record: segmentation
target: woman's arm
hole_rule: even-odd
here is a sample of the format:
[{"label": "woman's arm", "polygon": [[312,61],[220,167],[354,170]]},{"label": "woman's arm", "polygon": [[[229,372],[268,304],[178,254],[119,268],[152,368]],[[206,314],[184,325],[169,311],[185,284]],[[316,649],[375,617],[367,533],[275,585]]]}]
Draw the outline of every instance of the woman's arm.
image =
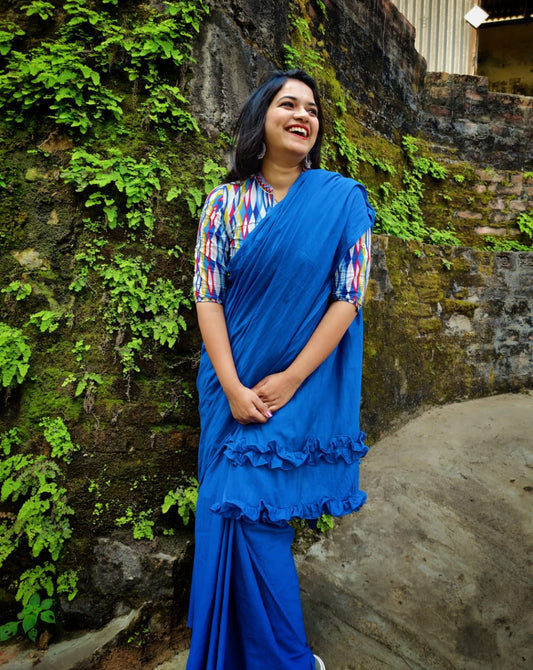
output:
[{"label": "woman's arm", "polygon": [[337,301],[332,303],[305,346],[289,367],[282,372],[273,374],[266,377],[252,388],[271,411],[277,411],[288,402],[302,383],[334,350],[357,314],[357,306],[349,302]]},{"label": "woman's arm", "polygon": [[223,305],[212,302],[200,302],[196,304],[199,325],[206,350],[229,403],[233,417],[241,424],[256,423],[265,423],[272,415],[268,408],[255,391],[246,387],[240,382],[234,362],[226,324]]}]

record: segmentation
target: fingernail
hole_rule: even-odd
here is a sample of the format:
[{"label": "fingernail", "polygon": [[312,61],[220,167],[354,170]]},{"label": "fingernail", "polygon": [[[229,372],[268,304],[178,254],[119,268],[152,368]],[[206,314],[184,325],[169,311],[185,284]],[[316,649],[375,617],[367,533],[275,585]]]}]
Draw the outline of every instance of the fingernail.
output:
[{"label": "fingernail", "polygon": [[271,418],[273,415],[269,410],[267,413],[267,417]]}]

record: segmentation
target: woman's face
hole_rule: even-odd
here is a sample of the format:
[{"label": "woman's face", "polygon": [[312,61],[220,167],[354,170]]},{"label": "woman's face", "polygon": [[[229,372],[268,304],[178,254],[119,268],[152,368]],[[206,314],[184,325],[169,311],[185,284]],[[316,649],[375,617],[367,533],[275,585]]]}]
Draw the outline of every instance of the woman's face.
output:
[{"label": "woman's face", "polygon": [[312,90],[304,83],[295,79],[288,79],[274,97],[267,111],[264,130],[264,139],[266,146],[266,153],[265,158],[277,162],[293,164],[302,161],[314,146],[319,129],[318,110]]}]

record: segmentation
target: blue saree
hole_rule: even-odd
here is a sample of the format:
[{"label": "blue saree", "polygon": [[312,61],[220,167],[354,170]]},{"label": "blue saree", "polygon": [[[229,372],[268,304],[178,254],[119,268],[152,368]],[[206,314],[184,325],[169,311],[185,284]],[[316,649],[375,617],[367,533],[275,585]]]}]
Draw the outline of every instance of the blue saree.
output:
[{"label": "blue saree", "polygon": [[[203,347],[197,383],[200,398],[199,495],[196,523],[196,543],[189,623],[194,630],[187,670],[313,670],[314,660],[305,640],[296,572],[290,554],[292,531],[287,522],[295,518],[316,519],[324,513],[340,516],[358,510],[367,498],[359,488],[359,460],[367,451],[359,424],[363,327],[361,310],[335,350],[304,382],[288,404],[276,412],[266,424],[241,425],[233,419],[225,396]],[[374,221],[374,211],[368,203],[364,186],[324,169],[303,172],[284,199],[266,214],[230,261],[225,316],[236,368],[242,383],[250,388],[267,375],[285,370],[303,348],[327,310],[331,300],[331,278],[340,261]]]}]

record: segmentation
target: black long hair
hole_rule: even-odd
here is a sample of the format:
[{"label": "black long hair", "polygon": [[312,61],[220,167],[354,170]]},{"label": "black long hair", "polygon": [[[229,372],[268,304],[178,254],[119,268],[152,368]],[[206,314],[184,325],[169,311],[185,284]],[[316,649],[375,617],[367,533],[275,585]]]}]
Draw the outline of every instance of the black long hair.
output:
[{"label": "black long hair", "polygon": [[227,176],[227,181],[243,180],[256,173],[260,170],[261,161],[257,156],[261,151],[264,138],[264,129],[267,110],[274,97],[288,79],[295,79],[304,83],[312,90],[317,108],[317,117],[320,124],[316,141],[309,154],[312,169],[320,167],[320,157],[323,134],[323,115],[317,86],[315,80],[303,70],[294,69],[286,71],[275,71],[269,74],[263,82],[250,96],[243,106],[236,123],[234,132],[235,142],[232,158],[232,166]]}]

